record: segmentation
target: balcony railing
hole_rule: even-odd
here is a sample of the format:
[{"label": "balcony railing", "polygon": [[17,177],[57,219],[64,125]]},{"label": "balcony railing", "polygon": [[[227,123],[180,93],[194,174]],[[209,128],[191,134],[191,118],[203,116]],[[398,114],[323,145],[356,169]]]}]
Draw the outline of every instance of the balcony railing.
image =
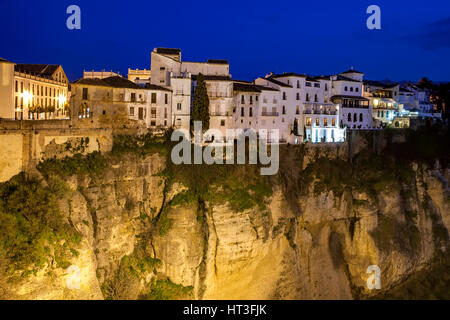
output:
[{"label": "balcony railing", "polygon": [[231,116],[231,113],[229,112],[211,112],[210,115],[213,116]]}]

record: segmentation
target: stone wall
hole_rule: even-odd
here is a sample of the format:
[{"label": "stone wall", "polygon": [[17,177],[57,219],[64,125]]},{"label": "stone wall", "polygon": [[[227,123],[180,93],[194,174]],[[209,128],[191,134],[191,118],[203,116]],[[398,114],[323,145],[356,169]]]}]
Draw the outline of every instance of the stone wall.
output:
[{"label": "stone wall", "polygon": [[79,153],[85,154],[97,151],[104,152],[109,152],[112,148],[112,129],[76,128],[70,128],[68,121],[55,121],[49,120],[47,121],[0,121],[0,182],[6,181],[22,171],[27,171],[34,167],[39,161],[55,157],[61,158]]}]

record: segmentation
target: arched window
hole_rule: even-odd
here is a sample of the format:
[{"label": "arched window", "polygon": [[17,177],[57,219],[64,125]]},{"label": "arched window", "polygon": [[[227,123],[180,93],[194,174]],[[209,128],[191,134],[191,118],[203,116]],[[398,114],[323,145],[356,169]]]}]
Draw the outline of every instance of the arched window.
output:
[{"label": "arched window", "polygon": [[356,92],[359,92],[359,88],[357,86],[355,89]]},{"label": "arched window", "polygon": [[381,117],[384,117],[384,111],[381,111]]},{"label": "arched window", "polygon": [[348,87],[346,85],[344,89],[346,91],[348,91]]},{"label": "arched window", "polygon": [[363,115],[364,114],[360,113],[359,120],[361,122],[363,122]]},{"label": "arched window", "polygon": [[354,113],[353,120],[353,122],[357,122],[357,115],[358,114]]},{"label": "arched window", "polygon": [[353,92],[353,87],[350,87],[350,91]]},{"label": "arched window", "polygon": [[352,121],[351,114],[352,113],[348,113],[348,122],[351,122]]}]

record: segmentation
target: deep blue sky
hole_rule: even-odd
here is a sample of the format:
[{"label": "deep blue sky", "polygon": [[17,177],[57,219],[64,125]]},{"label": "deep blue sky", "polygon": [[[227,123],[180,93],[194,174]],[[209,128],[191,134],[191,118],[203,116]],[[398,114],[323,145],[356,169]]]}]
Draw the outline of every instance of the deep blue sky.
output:
[{"label": "deep blue sky", "polygon": [[[181,48],[183,60],[203,61],[209,58],[228,59],[231,66],[233,78],[249,80],[267,73],[289,71],[318,75],[333,74],[347,69],[351,66],[366,73],[367,79],[417,80],[424,76],[436,81],[450,80],[450,0],[341,0],[248,1],[158,0],[135,1],[67,0],[0,0],[0,56],[15,62],[62,64],[71,81],[81,77],[83,69],[114,69],[126,74],[128,67],[141,68],[150,67],[150,52],[154,47],[161,46]],[[72,4],[80,5],[82,15],[82,28],[79,32],[66,29],[66,8]],[[369,31],[366,27],[366,9],[371,3],[381,6],[382,30]]]}]

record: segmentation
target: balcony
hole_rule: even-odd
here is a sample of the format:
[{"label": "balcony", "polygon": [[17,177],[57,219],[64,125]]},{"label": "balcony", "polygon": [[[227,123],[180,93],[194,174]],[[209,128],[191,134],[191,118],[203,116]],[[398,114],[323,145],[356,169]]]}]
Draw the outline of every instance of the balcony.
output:
[{"label": "balcony", "polygon": [[210,115],[213,116],[220,116],[224,117],[231,116],[231,113],[230,112],[226,112],[214,111],[216,112],[211,112]]}]

